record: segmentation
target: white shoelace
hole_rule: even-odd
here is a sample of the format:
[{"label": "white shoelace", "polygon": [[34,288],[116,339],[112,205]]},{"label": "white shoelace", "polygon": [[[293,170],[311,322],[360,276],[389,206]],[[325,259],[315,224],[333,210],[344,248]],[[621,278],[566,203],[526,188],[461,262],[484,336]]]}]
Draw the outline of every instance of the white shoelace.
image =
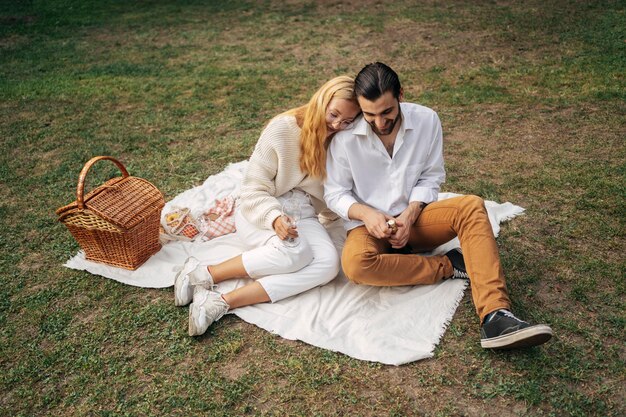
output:
[{"label": "white shoelace", "polygon": [[469,279],[469,274],[468,276],[467,272],[462,271],[455,268],[453,270],[453,274],[454,278],[459,279]]},{"label": "white shoelace", "polygon": [[509,310],[503,309],[499,309],[491,314],[487,322],[491,321],[492,318],[495,317],[496,313],[500,312],[505,316],[507,317],[523,323],[527,323],[525,321],[518,318],[511,312]]}]

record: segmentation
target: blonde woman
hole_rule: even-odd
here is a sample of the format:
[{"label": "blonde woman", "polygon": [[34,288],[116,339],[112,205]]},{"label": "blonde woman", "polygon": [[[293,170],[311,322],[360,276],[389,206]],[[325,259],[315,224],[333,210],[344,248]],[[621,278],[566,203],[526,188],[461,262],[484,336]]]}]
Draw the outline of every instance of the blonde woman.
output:
[{"label": "blonde woman", "polygon": [[[338,254],[328,234],[318,218],[332,214],[324,203],[322,182],[325,177],[326,151],[334,133],[351,127],[360,110],[353,92],[354,80],[347,76],[339,76],[325,83],[312,97],[307,105],[290,110],[273,118],[261,134],[249,162],[247,172],[242,184],[236,215],[237,235],[248,250],[238,256],[216,265],[201,265],[193,258],[188,259],[175,280],[175,304],[181,306],[191,303],[189,313],[189,336],[202,335],[211,324],[232,309],[258,303],[275,302],[329,282],[337,275],[340,265]],[[251,277],[253,282],[223,295],[213,291],[214,285],[222,281],[242,277]],[[281,209],[287,199],[297,200],[301,209],[301,217],[296,226],[290,226]],[[292,239],[297,239],[297,246],[285,244]]]}]

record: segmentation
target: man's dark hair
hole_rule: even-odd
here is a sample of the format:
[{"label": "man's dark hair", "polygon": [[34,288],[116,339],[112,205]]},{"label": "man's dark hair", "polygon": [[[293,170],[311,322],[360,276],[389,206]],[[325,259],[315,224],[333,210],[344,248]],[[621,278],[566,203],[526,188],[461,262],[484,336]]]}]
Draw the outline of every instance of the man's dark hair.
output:
[{"label": "man's dark hair", "polygon": [[401,86],[398,76],[395,71],[383,63],[379,62],[375,62],[367,65],[359,72],[355,79],[355,86],[354,90],[357,97],[361,96],[368,100],[372,101],[377,99],[390,90],[396,99],[400,98]]}]

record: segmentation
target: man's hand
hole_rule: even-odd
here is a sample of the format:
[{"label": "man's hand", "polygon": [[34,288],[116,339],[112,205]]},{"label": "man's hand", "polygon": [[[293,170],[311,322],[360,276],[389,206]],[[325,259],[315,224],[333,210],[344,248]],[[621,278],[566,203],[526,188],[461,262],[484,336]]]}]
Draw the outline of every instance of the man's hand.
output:
[{"label": "man's hand", "polygon": [[364,222],[367,229],[370,234],[375,237],[380,239],[387,238],[391,237],[391,230],[386,222],[394,218],[387,215],[377,210],[369,209],[366,213],[361,220]]},{"label": "man's hand", "polygon": [[409,237],[409,233],[410,227],[408,227],[406,223],[402,220],[401,215],[396,218],[397,231],[388,238],[388,240],[391,244],[392,248],[397,249],[403,248],[407,244]]},{"label": "man's hand", "polygon": [[369,234],[380,239],[389,238],[391,235],[391,230],[387,224],[387,221],[394,218],[375,209],[365,205],[356,203],[351,206],[348,213],[349,218],[363,221]]},{"label": "man's hand", "polygon": [[273,221],[272,225],[277,236],[282,240],[289,238],[297,238],[298,236],[297,228],[294,225],[293,227],[289,226],[289,222],[286,216],[279,216]]},{"label": "man's hand", "polygon": [[388,240],[392,246],[392,248],[399,249],[407,245],[410,233],[410,228],[415,222],[421,213],[424,204],[420,202],[411,202],[407,208],[396,218],[396,224],[398,228],[397,232],[390,236]]}]

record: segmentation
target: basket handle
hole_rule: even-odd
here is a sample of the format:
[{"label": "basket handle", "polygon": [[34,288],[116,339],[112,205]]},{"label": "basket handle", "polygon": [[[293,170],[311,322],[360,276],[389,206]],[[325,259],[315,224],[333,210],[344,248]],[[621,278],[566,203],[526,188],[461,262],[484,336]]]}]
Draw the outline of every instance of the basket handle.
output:
[{"label": "basket handle", "polygon": [[122,173],[123,178],[130,176],[123,164],[116,159],[112,157],[108,156],[96,156],[91,159],[85,164],[80,173],[78,183],[76,195],[77,197],[77,205],[80,210],[84,209],[84,192],[85,182],[86,176],[91,167],[97,162],[101,160],[110,160],[119,168]]}]

